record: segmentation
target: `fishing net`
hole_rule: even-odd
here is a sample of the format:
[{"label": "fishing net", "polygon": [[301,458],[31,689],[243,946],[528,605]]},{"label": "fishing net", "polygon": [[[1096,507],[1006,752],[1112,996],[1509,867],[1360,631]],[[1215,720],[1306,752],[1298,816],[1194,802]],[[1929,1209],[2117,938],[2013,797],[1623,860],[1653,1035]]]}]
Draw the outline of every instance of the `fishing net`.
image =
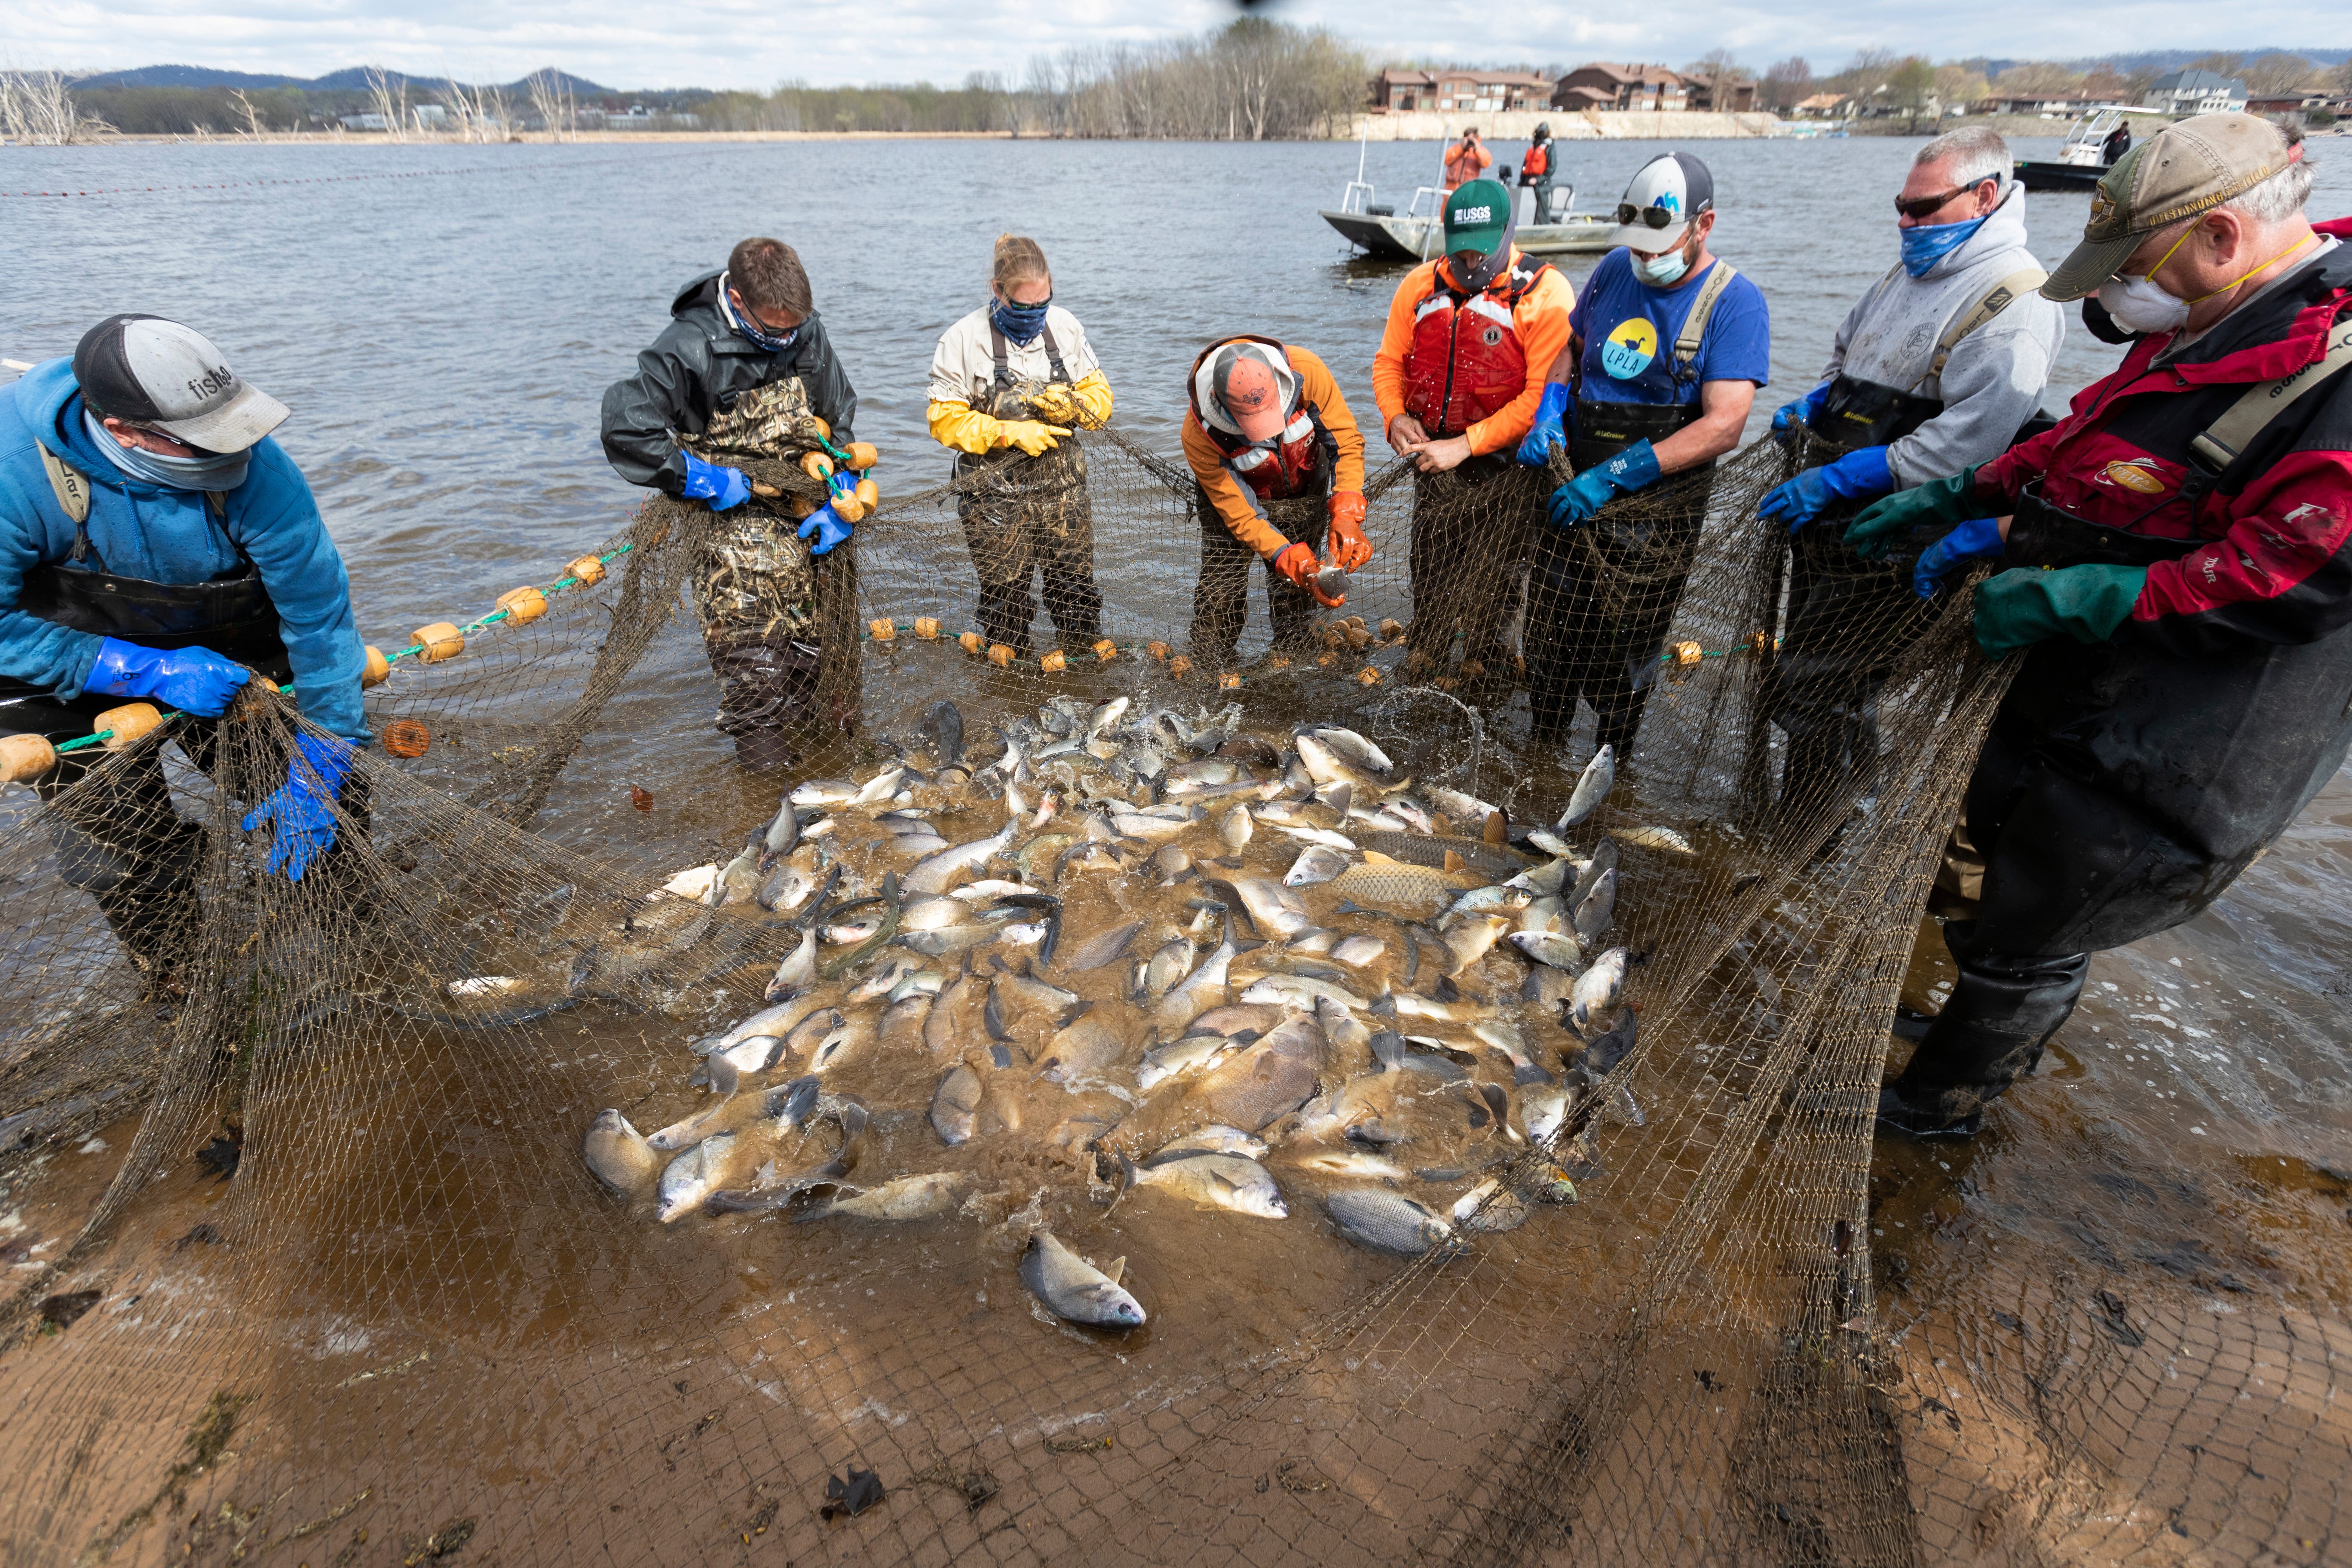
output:
[{"label": "fishing net", "polygon": [[[1927,994],[1941,952],[1921,913],[2006,669],[1975,655],[1963,592],[1920,602],[1899,568],[1799,556],[1754,507],[1791,459],[1767,444],[1558,532],[1542,519],[1543,476],[1501,468],[1371,480],[1373,563],[1276,647],[1260,567],[1233,657],[1192,657],[1198,506],[1189,472],[1105,429],[1083,437],[1100,636],[1058,647],[1051,602],[1027,651],[976,638],[965,482],[892,499],[774,605],[821,648],[793,678],[788,767],[747,773],[726,732],[711,607],[730,520],[662,498],[530,595],[394,650],[329,848],[289,881],[246,819],[284,785],[306,729],[272,693],[98,749],[7,807],[0,1142],[12,1289],[1,1368],[5,1540],[21,1562],[914,1562],[1276,1563],[2321,1561],[2341,1547],[2348,1436],[2334,1381],[2347,1339],[2321,1284],[2277,1262],[2277,1305],[2216,1307],[2215,1266],[2162,1270],[2054,1243],[1972,1252],[1932,1280],[1890,1267],[1884,1232],[1916,1198],[1872,1143],[1896,998]],[[1625,1015],[1577,1016],[1563,972],[1438,923],[1461,895],[1559,864],[1533,826],[1589,868],[1613,844]],[[1262,983],[1320,992],[1311,1070],[1226,1083],[1213,1066],[1143,1090],[1137,1064],[1181,1028],[1165,996],[1227,945],[1229,1006]],[[1135,1161],[1251,1107],[1287,1217],[1197,1205]],[[604,1108],[690,1142],[746,1213],[609,1192],[588,1166]],[[1053,891],[981,940],[912,924],[922,858],[1001,832],[1003,855],[963,872]],[[1117,1276],[1150,1315],[1129,1332],[1073,1325],[1024,1285],[1040,1231]],[[1423,1203],[1447,1237],[1406,1258],[1341,1236],[1334,1200],[1367,1189]],[[730,1096],[707,1054],[799,962],[800,1017]],[[1382,752],[1336,763],[1364,817],[1286,788],[1296,727],[1336,723]],[[771,867],[745,849],[795,785],[826,820]],[[1554,825],[1602,738],[1624,750],[1613,793],[1580,822]],[[938,1172],[948,1197],[898,1221],[829,1210]],[[1346,864],[1273,902],[1264,885],[1320,848]],[[783,510],[810,489],[783,466],[757,473]],[[963,776],[935,712],[960,712]],[[1830,578],[1835,613],[1795,613]]]}]

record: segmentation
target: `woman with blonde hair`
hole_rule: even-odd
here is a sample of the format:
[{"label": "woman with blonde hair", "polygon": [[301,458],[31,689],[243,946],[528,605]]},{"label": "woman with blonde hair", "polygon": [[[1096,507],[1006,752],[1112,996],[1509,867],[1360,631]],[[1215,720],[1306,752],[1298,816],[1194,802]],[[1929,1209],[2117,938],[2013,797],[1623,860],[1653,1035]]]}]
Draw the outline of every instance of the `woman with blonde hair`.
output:
[{"label": "woman with blonde hair", "polygon": [[1072,432],[1104,426],[1112,413],[1113,395],[1083,329],[1071,311],[1052,303],[1052,279],[1044,253],[1034,239],[1005,234],[995,243],[990,300],[942,333],[932,363],[927,419],[933,437],[954,452],[960,511],[980,584],[979,630],[1027,658],[1037,603],[1030,592],[1034,574],[1043,570],[1045,607],[1065,649],[1085,649],[1100,637],[1101,594],[1095,583],[1084,452]]}]

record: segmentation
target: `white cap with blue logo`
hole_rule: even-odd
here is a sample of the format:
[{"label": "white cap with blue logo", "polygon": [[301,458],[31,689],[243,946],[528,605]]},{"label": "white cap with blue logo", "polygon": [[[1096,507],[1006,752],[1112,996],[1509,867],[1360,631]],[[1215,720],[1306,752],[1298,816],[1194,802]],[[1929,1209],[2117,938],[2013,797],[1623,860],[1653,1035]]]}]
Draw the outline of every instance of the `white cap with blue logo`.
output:
[{"label": "white cap with blue logo", "polygon": [[1691,220],[1713,208],[1713,179],[1706,165],[1691,154],[1676,152],[1659,155],[1643,166],[1630,183],[1614,216],[1620,226],[1609,240],[1612,247],[1628,247],[1653,256],[1683,244]]}]

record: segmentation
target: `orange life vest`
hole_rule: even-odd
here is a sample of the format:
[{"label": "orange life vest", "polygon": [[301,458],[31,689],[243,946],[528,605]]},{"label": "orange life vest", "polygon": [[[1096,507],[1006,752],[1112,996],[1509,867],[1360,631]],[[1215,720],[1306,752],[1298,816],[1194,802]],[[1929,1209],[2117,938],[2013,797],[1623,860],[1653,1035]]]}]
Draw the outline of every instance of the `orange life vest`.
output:
[{"label": "orange life vest", "polygon": [[1404,357],[1405,407],[1432,437],[1454,437],[1502,410],[1527,390],[1528,366],[1513,321],[1516,303],[1549,267],[1523,259],[1507,274],[1508,288],[1468,296],[1444,283],[1441,273],[1431,294],[1417,306],[1412,339]]},{"label": "orange life vest", "polygon": [[1522,177],[1531,179],[1544,178],[1549,173],[1549,143],[1533,143],[1521,161]]},{"label": "orange life vest", "polygon": [[1202,409],[1202,371],[1215,352],[1234,342],[1253,342],[1272,348],[1288,365],[1287,352],[1278,341],[1248,333],[1241,338],[1222,339],[1202,352],[1188,382],[1188,397],[1196,421],[1225,457],[1225,465],[1262,500],[1286,500],[1304,494],[1320,494],[1321,475],[1336,465],[1336,443],[1294,383],[1293,403],[1284,429],[1271,440],[1253,442]]}]

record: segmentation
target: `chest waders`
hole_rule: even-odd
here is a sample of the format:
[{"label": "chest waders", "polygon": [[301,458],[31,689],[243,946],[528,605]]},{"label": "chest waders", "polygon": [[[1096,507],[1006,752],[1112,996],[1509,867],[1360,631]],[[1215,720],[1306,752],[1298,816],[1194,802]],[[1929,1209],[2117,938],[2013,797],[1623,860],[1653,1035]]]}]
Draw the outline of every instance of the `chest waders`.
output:
[{"label": "chest waders", "polygon": [[[156,989],[170,985],[172,969],[195,938],[200,914],[194,877],[205,846],[205,829],[177,815],[156,744],[114,759],[105,789],[73,793],[69,787],[110,758],[98,748],[68,752],[34,789],[54,809],[47,815],[62,880],[92,895],[117,936]],[[238,567],[205,584],[167,584],[111,574],[88,534],[89,491],[85,477],[43,449],[52,490],[76,528],[75,545],[66,563],[44,563],[26,573],[16,608],[47,622],[145,647],[169,649],[199,647],[254,668],[275,684],[292,679],[277,612],[251,559],[235,539]],[[47,689],[0,677],[0,733],[41,733],[55,742],[88,735],[97,716],[131,700],[89,692],[67,701]],[[191,720],[178,737],[191,761],[209,773],[215,764],[214,721]],[[205,507],[215,523],[226,517],[225,499],[208,492]]]},{"label": "chest waders", "polygon": [[[1580,697],[1595,710],[1599,742],[1614,746],[1621,765],[1633,747],[1667,636],[1696,554],[1711,490],[1712,461],[1609,504],[1580,527],[1564,531],[1543,524],[1530,577],[1528,666],[1535,743],[1554,746],[1567,736]],[[1639,441],[1659,442],[1700,418],[1699,363],[1705,332],[1716,305],[1738,273],[1718,258],[1702,283],[1670,352],[1678,400],[1671,404],[1635,404],[1578,396],[1569,455],[1577,471],[1598,465]]]},{"label": "chest waders", "polygon": [[[1042,571],[1045,608],[1065,650],[1087,648],[1100,637],[1101,594],[1094,579],[1092,531],[1084,450],[1074,435],[1036,458],[1009,447],[982,455],[959,453],[954,467],[959,512],[980,586],[977,617],[982,636],[1027,659],[1033,652],[1030,629],[1039,608],[1030,584]],[[1048,384],[1010,371],[1008,340],[992,323],[992,378],[985,412],[1003,421],[1040,419],[1033,403]],[[1049,328],[1042,334],[1053,381],[1067,386],[1072,381]]]},{"label": "chest waders", "polygon": [[[1201,572],[1194,594],[1189,646],[1196,661],[1214,669],[1232,664],[1245,621],[1251,567],[1260,557],[1233,534],[1204,489],[1195,484],[1194,506],[1202,535]],[[1320,553],[1327,536],[1334,449],[1318,419],[1313,463],[1289,488],[1293,494],[1260,497],[1266,521],[1287,541],[1307,543]],[[1275,571],[1269,561],[1265,571],[1273,652],[1295,653],[1310,647],[1317,600]]]},{"label": "chest waders", "polygon": [[[788,506],[756,497],[728,511],[711,514],[688,576],[709,662],[722,689],[716,727],[734,739],[740,763],[754,770],[791,765],[814,726],[846,732],[856,725],[861,681],[856,630],[857,586],[854,538],[821,558],[812,556]],[[746,391],[684,445],[705,461],[739,465],[748,461],[792,462],[812,447],[815,433],[804,382],[793,375]]]},{"label": "chest waders", "polygon": [[[1790,538],[1788,613],[1781,644],[1773,659],[1765,699],[1765,715],[1787,738],[1779,801],[1784,826],[1798,831],[1824,816],[1843,816],[1857,797],[1874,790],[1879,741],[1874,715],[1884,681],[1925,619],[1911,584],[1912,568],[1940,531],[1902,542],[1885,559],[1865,561],[1843,542],[1844,526],[1877,498],[1835,501]],[[1808,450],[1810,462],[1826,462],[1856,449],[1886,446],[1919,429],[1943,411],[1944,403],[1917,390],[1940,377],[1956,345],[2043,282],[2040,268],[2027,268],[2005,278],[1946,323],[1927,371],[1907,390],[1840,374],[1808,428],[1825,451]],[[1879,286],[1893,286],[1901,271],[1898,265]]]},{"label": "chest waders", "polygon": [[[1959,976],[1950,997],[1881,1100],[1881,1118],[1913,1131],[1968,1133],[1978,1126],[1983,1106],[2031,1070],[2079,998],[2090,952],[2123,946],[2196,917],[2268,847],[2341,766],[2352,743],[2352,632],[2339,631],[2302,645],[2252,642],[2210,653],[2178,653],[2137,632],[2127,620],[2111,641],[2091,646],[2057,637],[2031,649],[1991,726],[1967,793],[1957,840],[1982,868],[1973,889],[1940,879],[1936,905]],[[2193,500],[2238,489],[2279,456],[2279,443],[2256,438],[2323,384],[2339,397],[2352,363],[2352,323],[2339,323],[2316,371],[2247,386],[2216,385],[2199,395],[2228,405],[2218,419],[2168,453],[2189,470],[2180,493]],[[2047,502],[2037,481],[2020,494],[2001,567],[2060,567],[2097,563],[2146,566],[2214,547],[2212,539],[2157,539],[2085,519]]]}]

